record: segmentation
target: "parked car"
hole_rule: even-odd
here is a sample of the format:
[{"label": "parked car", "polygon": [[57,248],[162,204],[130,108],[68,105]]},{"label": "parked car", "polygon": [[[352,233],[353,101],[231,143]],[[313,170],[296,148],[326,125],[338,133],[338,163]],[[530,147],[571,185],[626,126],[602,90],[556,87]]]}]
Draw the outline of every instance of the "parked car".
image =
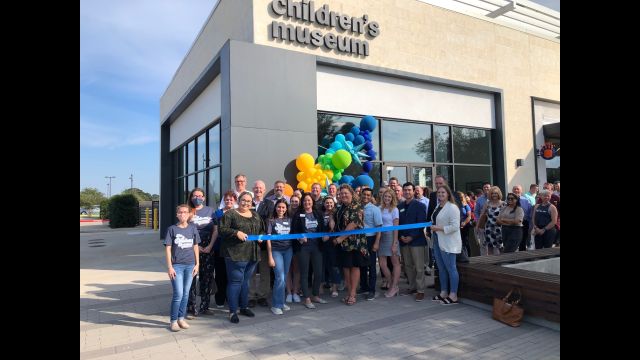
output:
[{"label": "parked car", "polygon": [[80,215],[86,215],[99,216],[100,214],[100,205],[94,205],[90,208],[88,208],[80,207]]},{"label": "parked car", "polygon": [[86,208],[80,207],[80,215],[88,215],[88,212]]}]

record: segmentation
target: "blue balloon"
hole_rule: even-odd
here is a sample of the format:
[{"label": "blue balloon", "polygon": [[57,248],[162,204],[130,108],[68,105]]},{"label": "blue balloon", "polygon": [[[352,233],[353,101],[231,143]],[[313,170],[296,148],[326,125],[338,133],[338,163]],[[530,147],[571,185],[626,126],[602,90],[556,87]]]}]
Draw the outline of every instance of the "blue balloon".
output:
[{"label": "blue balloon", "polygon": [[357,135],[353,141],[354,145],[359,145],[365,143],[365,138],[361,135]]},{"label": "blue balloon", "polygon": [[365,186],[365,185],[372,189],[373,189],[374,185],[374,181],[373,180],[369,175],[363,174],[364,175],[359,175],[355,180],[354,184],[356,187],[359,186]]},{"label": "blue balloon", "polygon": [[371,150],[373,149],[373,145],[371,141],[366,141],[364,147],[365,151]]},{"label": "blue balloon", "polygon": [[368,156],[370,156],[370,159],[368,160],[375,159],[376,153],[374,150],[368,150],[367,153]]},{"label": "blue balloon", "polygon": [[370,134],[367,134],[363,135],[363,136],[366,142],[367,141],[372,141],[371,135]]},{"label": "blue balloon", "polygon": [[349,175],[343,175],[339,181],[339,184],[350,184],[353,182],[354,178],[353,176]]},{"label": "blue balloon", "polygon": [[351,133],[355,136],[360,134],[360,128],[356,126],[355,126],[350,130],[350,134]]},{"label": "blue balloon", "polygon": [[348,141],[352,141],[356,138],[355,137],[353,133],[348,133],[347,135],[346,133],[345,139]]},{"label": "blue balloon", "polygon": [[340,142],[336,141],[334,141],[329,148],[334,150],[336,151],[343,148],[343,146]]},{"label": "blue balloon", "polygon": [[335,137],[335,141],[337,141],[341,143],[345,141],[345,135],[338,133]]},{"label": "blue balloon", "polygon": [[362,118],[360,122],[360,129],[369,131],[373,131],[376,127],[377,123],[377,119],[370,115],[367,115]]},{"label": "blue balloon", "polygon": [[371,162],[369,161],[365,162],[364,162],[362,166],[363,170],[365,173],[369,173],[372,169],[373,166]]}]

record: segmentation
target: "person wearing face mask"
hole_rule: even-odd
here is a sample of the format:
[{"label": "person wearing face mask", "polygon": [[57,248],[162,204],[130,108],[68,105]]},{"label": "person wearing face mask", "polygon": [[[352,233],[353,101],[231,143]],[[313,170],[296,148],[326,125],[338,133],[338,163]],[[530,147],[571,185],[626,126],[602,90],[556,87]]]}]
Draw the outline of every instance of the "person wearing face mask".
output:
[{"label": "person wearing face mask", "polygon": [[[210,298],[216,287],[213,276],[215,263],[215,259],[212,255],[212,251],[217,235],[217,227],[215,223],[214,209],[205,205],[206,198],[203,189],[199,188],[195,188],[190,192],[188,204],[190,212],[190,217],[189,222],[195,225],[198,231],[201,241],[199,245],[199,267],[198,286],[192,286],[189,293],[189,298],[187,306],[187,319],[192,319],[199,314],[213,315],[213,311],[209,310]],[[197,292],[201,296],[201,302],[199,308],[196,307],[196,296]]]}]

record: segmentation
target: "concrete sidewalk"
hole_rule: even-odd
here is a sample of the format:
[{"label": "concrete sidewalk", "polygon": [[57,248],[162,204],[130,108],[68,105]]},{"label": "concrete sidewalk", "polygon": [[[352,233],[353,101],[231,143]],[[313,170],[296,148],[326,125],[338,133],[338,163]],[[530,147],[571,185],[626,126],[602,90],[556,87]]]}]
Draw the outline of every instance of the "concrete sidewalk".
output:
[{"label": "concrete sidewalk", "polygon": [[415,302],[412,297],[404,296],[385,299],[380,291],[374,302],[360,298],[355,306],[346,306],[325,294],[329,304],[318,304],[316,310],[308,310],[299,304],[292,304],[292,310],[276,317],[265,307],[255,307],[256,318],[240,317],[240,323],[233,325],[228,320],[226,310],[215,309],[215,316],[201,316],[189,322],[192,328],[176,333],[168,331],[168,317],[171,289],[164,263],[164,249],[158,233],[141,228],[111,229],[102,225],[81,226],[80,247],[80,359],[344,359],[556,359],[560,357],[560,332],[528,323],[518,328],[512,328],[492,320],[490,312],[464,304],[444,306],[429,300],[435,293],[429,289],[424,302]]}]

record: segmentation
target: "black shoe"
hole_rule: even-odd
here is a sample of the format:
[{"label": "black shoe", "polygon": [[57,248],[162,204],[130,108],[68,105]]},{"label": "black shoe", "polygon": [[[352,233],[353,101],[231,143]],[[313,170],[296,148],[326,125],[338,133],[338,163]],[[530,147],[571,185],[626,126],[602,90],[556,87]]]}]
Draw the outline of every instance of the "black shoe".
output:
[{"label": "black shoe", "polygon": [[247,308],[248,309],[240,309],[239,312],[241,314],[248,317],[254,317],[255,315],[251,310]]},{"label": "black shoe", "polygon": [[366,300],[370,301],[375,300],[375,293],[373,292],[369,292],[367,296],[366,295]]},{"label": "black shoe", "polygon": [[323,286],[324,289],[330,289],[331,287],[331,285],[327,283],[324,283]]},{"label": "black shoe", "polygon": [[425,286],[428,288],[435,288],[435,284],[432,284],[430,285]]},{"label": "black shoe", "polygon": [[201,309],[200,314],[205,315],[209,315],[213,316],[215,313],[214,311],[208,308],[204,310],[202,310]]},{"label": "black shoe", "polygon": [[252,300],[254,299],[250,300],[249,299],[248,306],[248,307],[253,308],[256,306],[256,300]]},{"label": "black shoe", "polygon": [[239,323],[239,319],[237,314],[235,313],[231,313],[229,318],[231,323]]},{"label": "black shoe", "polygon": [[257,304],[264,307],[268,307],[269,306],[267,300],[265,298],[261,298],[257,300]]}]

